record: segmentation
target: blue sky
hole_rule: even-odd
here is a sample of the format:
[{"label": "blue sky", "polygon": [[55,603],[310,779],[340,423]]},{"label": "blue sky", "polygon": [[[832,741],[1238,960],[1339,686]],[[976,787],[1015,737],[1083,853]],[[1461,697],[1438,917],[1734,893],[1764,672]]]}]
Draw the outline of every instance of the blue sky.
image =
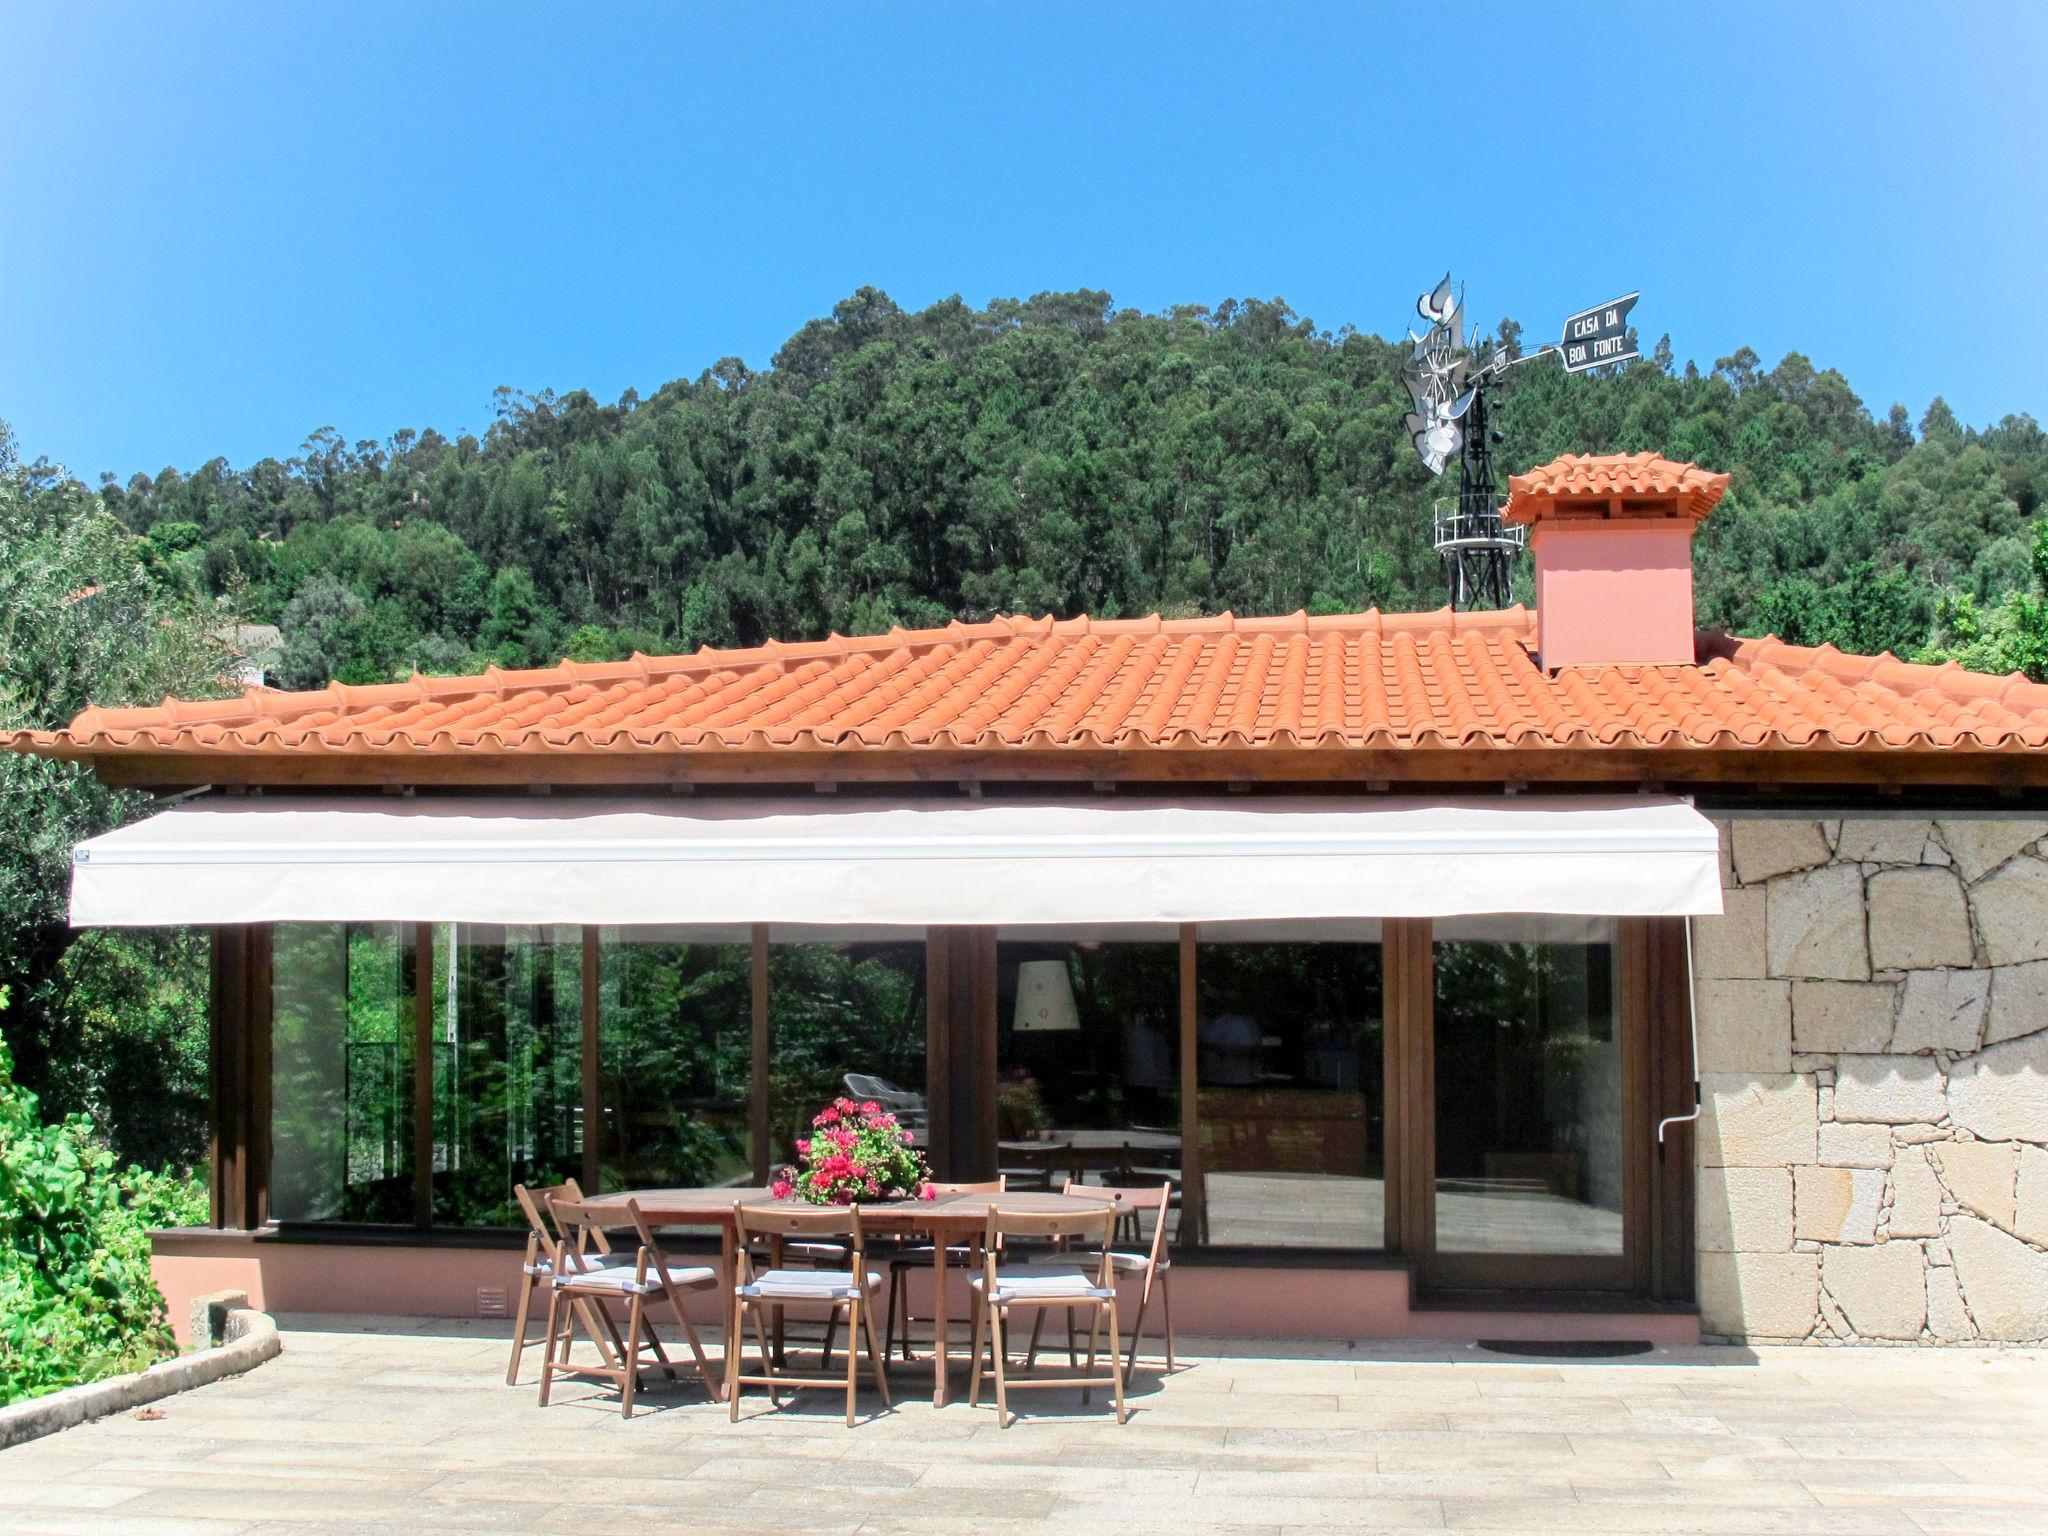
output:
[{"label": "blue sky", "polygon": [[1544,335],[1570,310],[1641,288],[1636,324],[1705,364],[1745,343],[1773,362],[1790,348],[1843,371],[1874,410],[1944,395],[1968,422],[2048,409],[2048,138],[2037,103],[2048,46],[2048,5],[1596,5],[1058,6],[49,5],[0,0],[0,408],[30,457],[44,453],[84,476],[288,454],[322,424],[357,440],[405,427],[484,428],[494,385],[646,391],[734,354],[761,366],[789,333],[865,282],[910,306],[1092,285],[1138,307],[1277,295],[1320,324],[1397,332],[1417,291],[1453,267],[1483,320],[1509,313]]}]

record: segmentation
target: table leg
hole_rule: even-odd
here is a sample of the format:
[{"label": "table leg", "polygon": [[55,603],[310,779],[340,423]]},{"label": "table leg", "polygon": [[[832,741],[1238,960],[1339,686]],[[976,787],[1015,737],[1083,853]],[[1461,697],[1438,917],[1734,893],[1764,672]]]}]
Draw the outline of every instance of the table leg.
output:
[{"label": "table leg", "polygon": [[933,1235],[934,1260],[933,1341],[934,1378],[933,1402],[935,1407],[943,1407],[946,1401],[948,1378],[948,1344],[949,1340],[947,1246],[949,1235],[936,1231]]},{"label": "table leg", "polygon": [[735,1230],[731,1225],[721,1225],[721,1248],[719,1271],[721,1277],[720,1298],[720,1314],[726,1335],[724,1343],[726,1358],[714,1400],[724,1401],[729,1393],[727,1382],[734,1373],[734,1361],[743,1365],[743,1358],[734,1353],[740,1349],[740,1340],[731,1324],[734,1313],[734,1292],[737,1282]]}]

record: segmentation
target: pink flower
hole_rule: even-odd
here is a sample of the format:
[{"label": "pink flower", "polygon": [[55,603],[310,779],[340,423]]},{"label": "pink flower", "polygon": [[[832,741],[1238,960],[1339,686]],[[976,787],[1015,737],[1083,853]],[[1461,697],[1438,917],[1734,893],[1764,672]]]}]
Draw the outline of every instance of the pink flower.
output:
[{"label": "pink flower", "polygon": [[878,1102],[872,1101],[867,1101],[860,1106],[861,1111],[866,1114],[872,1115],[880,1113],[880,1106]]},{"label": "pink flower", "polygon": [[915,1138],[914,1133],[906,1129],[899,1132],[901,1144],[905,1146],[910,1146],[915,1144]]},{"label": "pink flower", "polygon": [[795,1149],[799,1156],[806,1157],[810,1154],[811,1139],[805,1138],[795,1141]]},{"label": "pink flower", "polygon": [[771,1195],[778,1200],[789,1199],[794,1192],[792,1183],[786,1179],[777,1179],[770,1186]]},{"label": "pink flower", "polygon": [[840,1113],[836,1106],[829,1106],[818,1114],[814,1121],[814,1126],[825,1126],[833,1124],[840,1119]]},{"label": "pink flower", "polygon": [[920,1186],[918,1198],[925,1201],[934,1200],[936,1193],[935,1186],[929,1182],[925,1182]]}]

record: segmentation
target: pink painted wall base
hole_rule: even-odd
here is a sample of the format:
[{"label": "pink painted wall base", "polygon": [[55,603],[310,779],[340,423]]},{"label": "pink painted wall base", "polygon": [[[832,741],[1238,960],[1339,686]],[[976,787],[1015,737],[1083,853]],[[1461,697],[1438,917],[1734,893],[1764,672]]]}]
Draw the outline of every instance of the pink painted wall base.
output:
[{"label": "pink painted wall base", "polygon": [[[1413,1307],[1410,1276],[1403,1267],[1284,1268],[1177,1266],[1171,1273],[1173,1321],[1183,1336],[1360,1339],[1640,1340],[1676,1347],[1699,1342],[1699,1322],[1693,1313],[1631,1311],[1443,1310]],[[188,1230],[159,1235],[151,1267],[182,1344],[191,1298],[228,1287],[248,1292],[253,1307],[276,1314],[315,1313],[474,1318],[517,1307],[520,1255],[510,1250],[286,1242],[243,1234]],[[693,1296],[692,1319],[713,1322],[720,1308],[714,1291]],[[919,1317],[930,1312],[928,1288],[920,1278],[912,1284],[911,1306]],[[965,1318],[968,1298],[964,1282],[948,1302],[953,1318]]]}]

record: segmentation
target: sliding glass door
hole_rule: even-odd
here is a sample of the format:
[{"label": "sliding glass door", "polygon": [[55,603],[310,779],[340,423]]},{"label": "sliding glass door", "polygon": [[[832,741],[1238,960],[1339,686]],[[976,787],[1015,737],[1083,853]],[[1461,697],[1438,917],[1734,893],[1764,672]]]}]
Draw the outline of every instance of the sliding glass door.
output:
[{"label": "sliding glass door", "polygon": [[[1435,1274],[1482,1279],[1491,1266],[1460,1263],[1464,1255],[1621,1261],[1624,1251],[1624,1053],[1618,924],[1610,920],[1507,918],[1436,923],[1433,944]],[[1555,1266],[1563,1273],[1591,1274],[1587,1264]]]}]

